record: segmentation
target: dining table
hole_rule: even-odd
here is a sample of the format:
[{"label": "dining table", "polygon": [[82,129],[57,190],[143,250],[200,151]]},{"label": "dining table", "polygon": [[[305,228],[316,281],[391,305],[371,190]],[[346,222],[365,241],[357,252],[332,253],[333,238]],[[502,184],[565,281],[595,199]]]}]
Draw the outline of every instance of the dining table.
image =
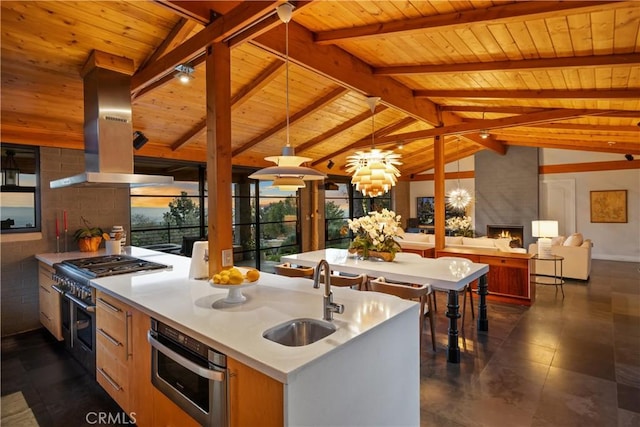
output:
[{"label": "dining table", "polygon": [[424,258],[416,254],[401,252],[396,253],[394,261],[389,262],[371,258],[365,259],[357,254],[350,253],[347,249],[329,248],[318,250],[282,256],[280,261],[306,267],[316,267],[321,260],[326,260],[332,271],[349,274],[365,274],[370,277],[383,277],[387,280],[398,282],[416,284],[430,284],[433,289],[448,291],[446,315],[449,319],[447,354],[447,362],[460,363],[459,335],[457,321],[460,317],[458,293],[465,290],[472,281],[478,280],[478,313],[477,326],[479,331],[488,331],[488,322],[486,300],[487,290],[487,274],[489,270],[489,265],[481,263],[474,263],[463,258],[452,259]]}]

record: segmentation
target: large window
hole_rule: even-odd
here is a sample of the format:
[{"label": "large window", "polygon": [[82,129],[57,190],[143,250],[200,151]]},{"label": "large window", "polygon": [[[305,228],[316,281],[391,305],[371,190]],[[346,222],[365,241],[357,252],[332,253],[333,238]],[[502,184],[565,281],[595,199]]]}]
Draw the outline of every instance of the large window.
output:
[{"label": "large window", "polygon": [[325,247],[342,248],[348,248],[351,239],[348,230],[348,226],[347,219],[351,218],[350,213],[350,195],[351,185],[348,183],[331,183],[325,186]]},{"label": "large window", "polygon": [[3,144],[1,149],[2,171],[2,179],[0,208],[1,228],[2,233],[14,233],[35,232],[41,230],[40,211],[40,197],[38,177],[39,165],[39,151],[37,147]]}]

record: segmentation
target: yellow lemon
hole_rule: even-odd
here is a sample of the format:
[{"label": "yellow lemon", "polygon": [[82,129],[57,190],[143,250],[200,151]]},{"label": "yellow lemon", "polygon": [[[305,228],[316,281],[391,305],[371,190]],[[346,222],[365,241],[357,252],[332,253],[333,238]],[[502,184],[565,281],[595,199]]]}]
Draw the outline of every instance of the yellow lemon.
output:
[{"label": "yellow lemon", "polygon": [[229,276],[227,275],[221,275],[220,283],[223,284],[227,284],[229,281]]},{"label": "yellow lemon", "polygon": [[251,282],[257,281],[259,279],[260,275],[259,271],[255,269],[251,269],[247,271],[246,276],[247,280]]},{"label": "yellow lemon", "polygon": [[217,284],[219,284],[221,281],[221,275],[219,274],[214,274],[213,278],[213,282]]},{"label": "yellow lemon", "polygon": [[236,271],[232,271],[229,276],[229,283],[234,284],[240,284],[243,282],[244,278],[241,272],[237,270]]}]

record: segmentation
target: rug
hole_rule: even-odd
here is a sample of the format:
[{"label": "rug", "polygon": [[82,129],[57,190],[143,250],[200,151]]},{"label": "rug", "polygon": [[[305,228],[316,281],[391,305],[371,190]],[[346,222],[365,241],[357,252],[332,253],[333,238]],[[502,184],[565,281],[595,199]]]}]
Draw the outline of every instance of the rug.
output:
[{"label": "rug", "polygon": [[22,392],[18,392],[8,395],[2,396],[0,400],[1,412],[1,425],[11,427],[27,427],[38,426],[37,420],[32,412],[23,396]]}]

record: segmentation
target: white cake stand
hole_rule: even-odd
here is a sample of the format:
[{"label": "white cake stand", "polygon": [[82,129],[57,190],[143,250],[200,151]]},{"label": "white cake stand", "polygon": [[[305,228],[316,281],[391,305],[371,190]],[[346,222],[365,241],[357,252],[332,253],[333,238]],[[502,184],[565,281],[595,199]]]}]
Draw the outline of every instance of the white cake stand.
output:
[{"label": "white cake stand", "polygon": [[226,298],[222,300],[224,303],[231,304],[237,304],[242,303],[246,301],[246,297],[242,293],[242,289],[254,286],[258,283],[258,281],[250,282],[245,282],[241,284],[236,285],[226,284],[217,284],[210,281],[211,286],[218,289],[228,289],[228,294]]}]

